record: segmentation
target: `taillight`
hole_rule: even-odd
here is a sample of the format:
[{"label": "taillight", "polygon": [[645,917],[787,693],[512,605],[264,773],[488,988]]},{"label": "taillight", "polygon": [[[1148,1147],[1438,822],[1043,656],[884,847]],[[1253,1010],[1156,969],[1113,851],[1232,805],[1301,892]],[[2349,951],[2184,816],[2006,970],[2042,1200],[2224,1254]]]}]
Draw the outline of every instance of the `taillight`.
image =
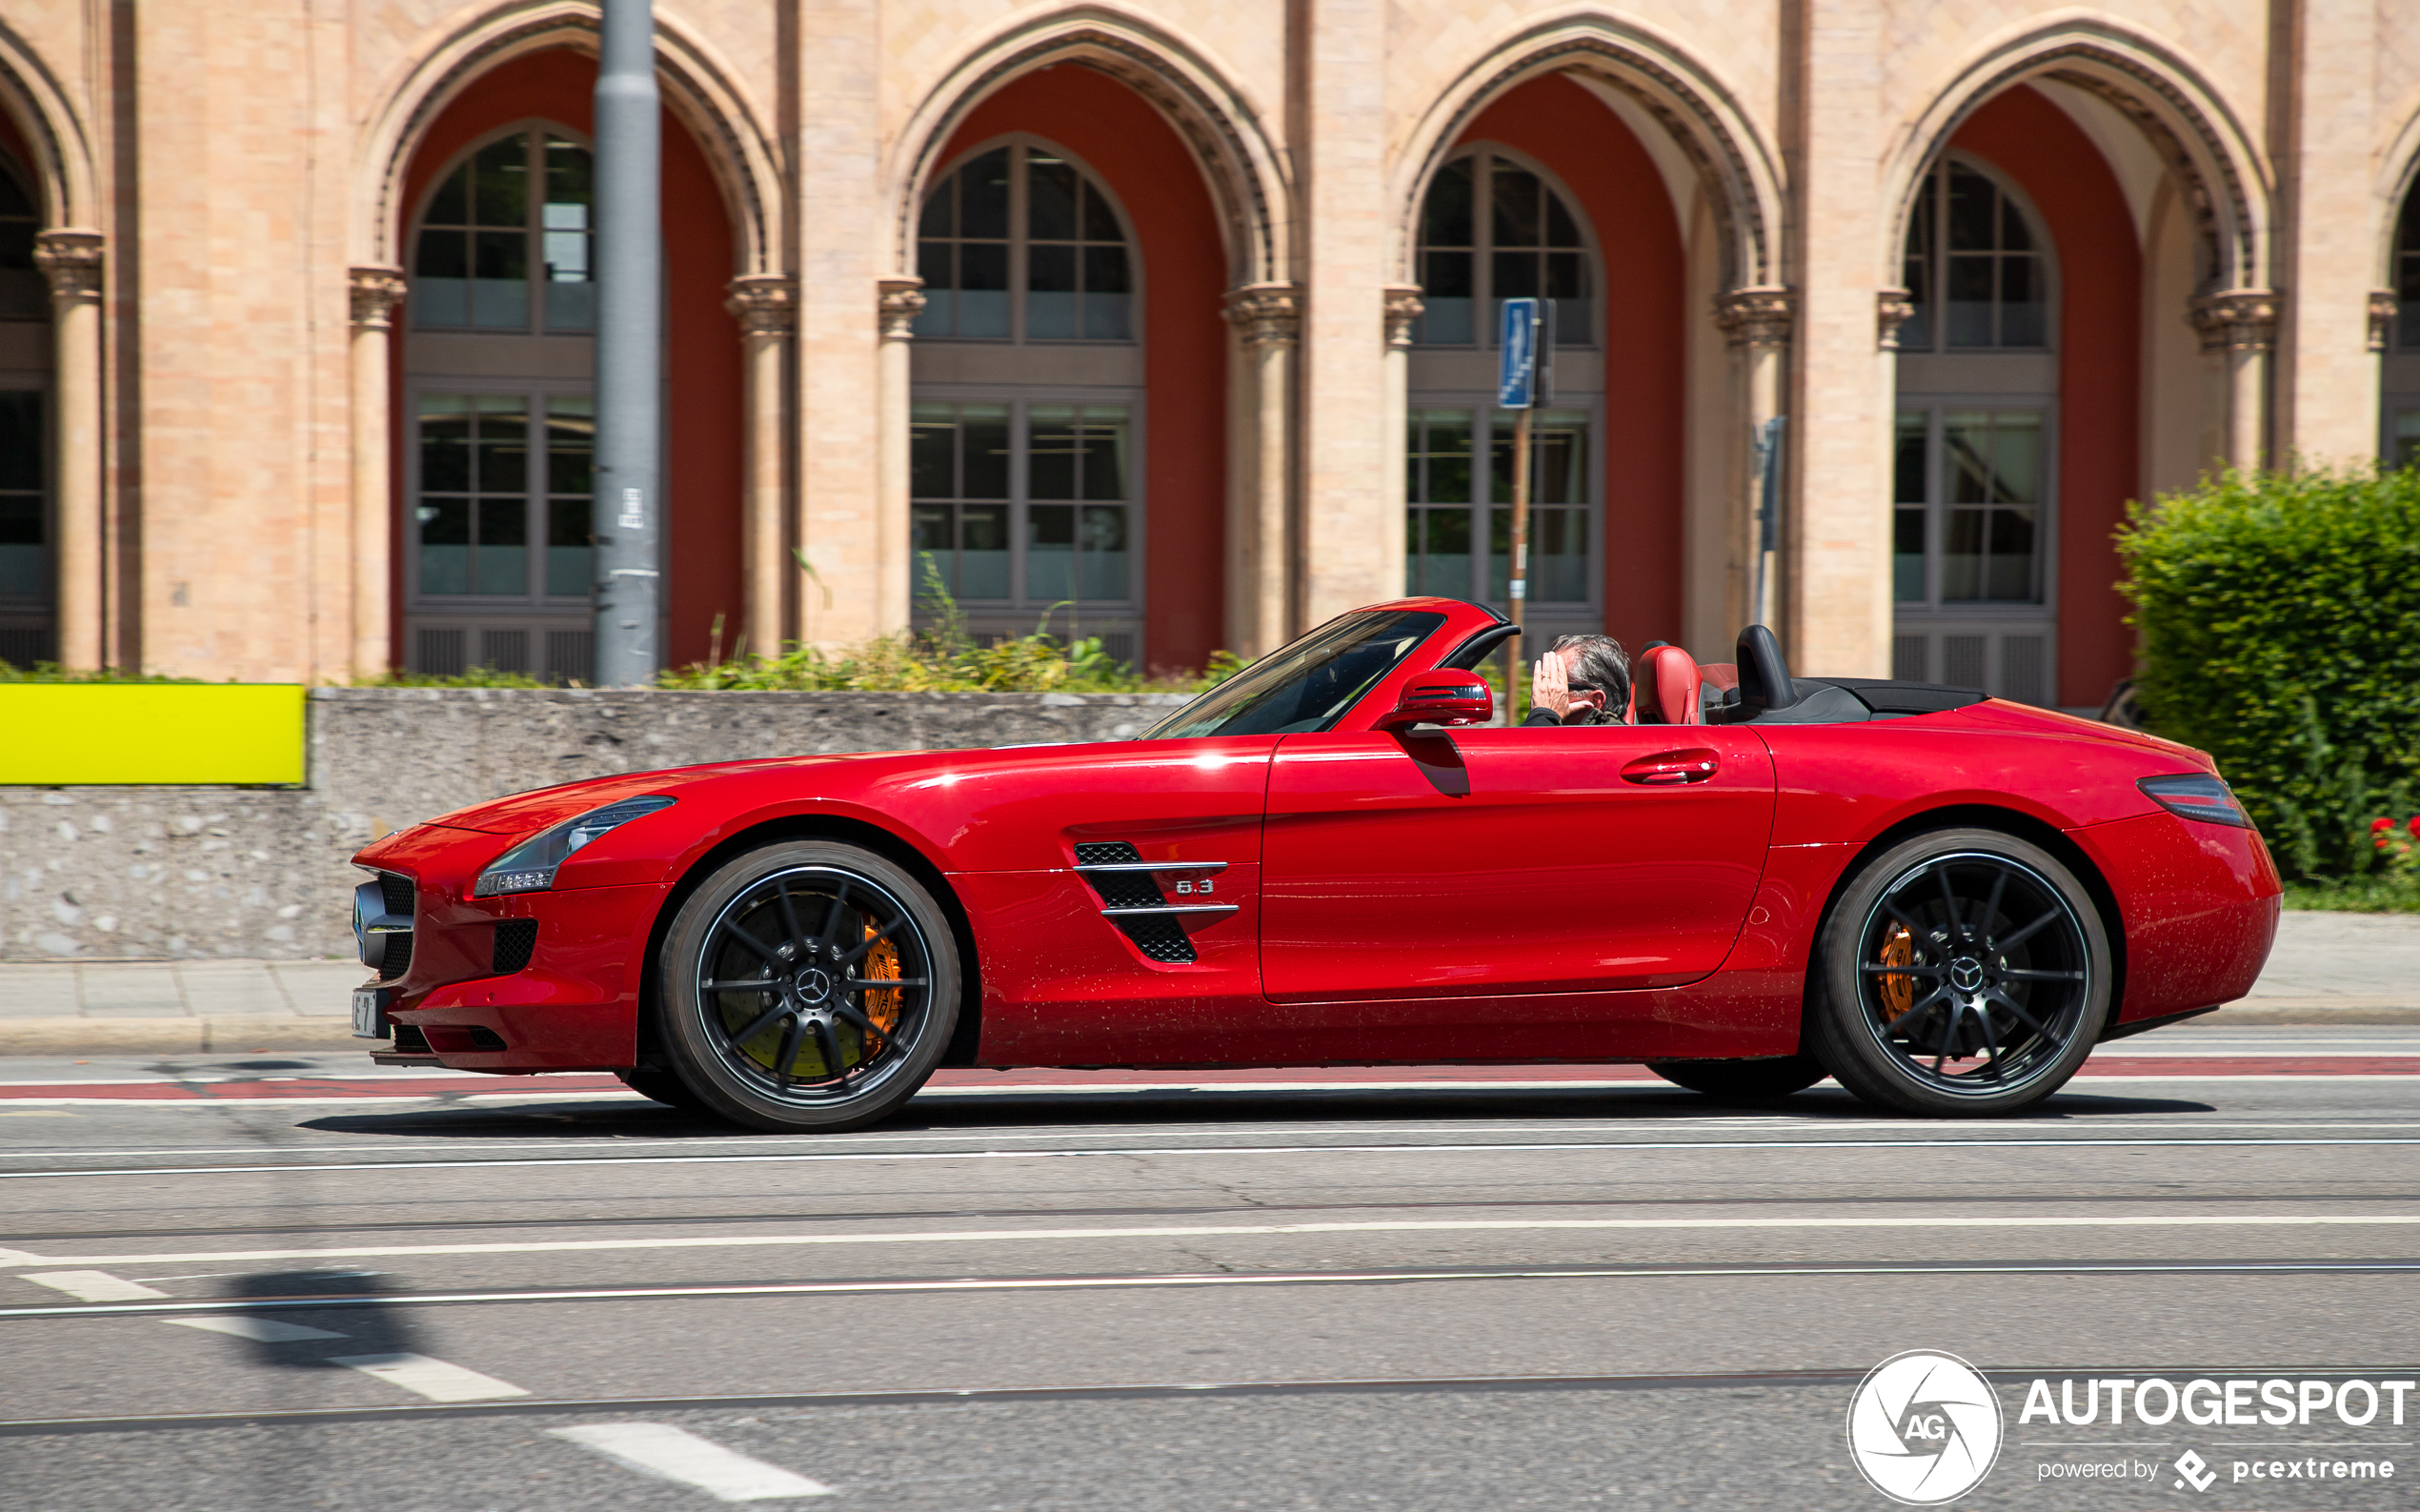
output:
[{"label": "taillight", "polygon": [[2139,790],[2163,807],[2184,818],[2248,829],[2254,827],[2227,783],[2215,775],[2200,773],[2185,775],[2153,776],[2138,780]]}]

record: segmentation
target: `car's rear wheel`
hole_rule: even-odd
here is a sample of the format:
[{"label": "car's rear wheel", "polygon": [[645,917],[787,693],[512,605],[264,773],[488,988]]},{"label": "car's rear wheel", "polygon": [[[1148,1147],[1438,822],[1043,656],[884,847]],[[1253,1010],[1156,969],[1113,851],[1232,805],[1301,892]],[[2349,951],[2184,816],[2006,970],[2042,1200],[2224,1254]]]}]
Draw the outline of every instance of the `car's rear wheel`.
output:
[{"label": "car's rear wheel", "polygon": [[1787,1096],[1813,1085],[1827,1074],[1824,1066],[1810,1056],[1801,1055],[1767,1058],[1648,1061],[1646,1067],[1664,1079],[1684,1088],[1723,1100],[1759,1100]]},{"label": "car's rear wheel", "polygon": [[1956,828],[1914,837],[1874,858],[1852,878],[1826,923],[1818,952],[1819,991],[1810,1006],[1809,1038],[1816,1057],[1851,1093],[1879,1107],[1925,1116],[1984,1116],[2012,1113],[2046,1099],[2067,1081],[2089,1054],[2107,1017],[2114,976],[2107,932],[2092,899],[2067,866],[2040,846],[1998,831]]},{"label": "car's rear wheel", "polygon": [[678,1079],[706,1109],[741,1123],[776,1132],[837,1131],[862,1126],[895,1112],[929,1078],[952,1036],[959,990],[958,954],[946,917],[927,889],[909,872],[872,851],[830,841],[787,841],[759,848],[722,865],[688,897],[668,931],[659,964],[663,1043]]}]

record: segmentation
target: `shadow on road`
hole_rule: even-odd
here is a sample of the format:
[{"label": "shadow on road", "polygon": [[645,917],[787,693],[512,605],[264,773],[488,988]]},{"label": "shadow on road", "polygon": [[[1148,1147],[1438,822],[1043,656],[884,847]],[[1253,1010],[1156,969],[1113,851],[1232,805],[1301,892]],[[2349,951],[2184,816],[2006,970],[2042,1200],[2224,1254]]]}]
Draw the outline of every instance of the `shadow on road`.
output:
[{"label": "shadow on road", "polygon": [[[337,1339],[306,1337],[289,1340],[250,1339],[244,1341],[255,1364],[295,1369],[335,1369],[329,1357],[414,1353],[414,1328],[402,1311],[375,1301],[357,1301],[325,1310],[302,1307],[260,1311],[250,1316],[270,1323],[294,1325],[342,1336]],[[228,1295],[250,1300],[325,1297],[334,1300],[375,1297],[380,1289],[374,1275],[319,1270],[257,1273],[234,1279]]]},{"label": "shadow on road", "polygon": [[[1356,1122],[1529,1120],[1549,1126],[1557,1121],[1760,1119],[1824,1124],[1886,1119],[1836,1088],[1818,1088],[1785,1098],[1724,1102],[1663,1085],[1641,1083],[1637,1089],[1567,1095],[1479,1088],[1233,1093],[1175,1091],[1069,1095],[1039,1088],[1027,1095],[915,1102],[903,1114],[877,1127],[883,1134],[1051,1127],[1098,1129],[1211,1123],[1229,1126],[1316,1120],[1350,1125]],[[425,1138],[526,1137],[666,1139],[743,1137],[749,1129],[662,1106],[616,1100],[592,1104],[415,1108],[386,1113],[342,1114],[308,1120],[299,1127],[332,1133]],[[2000,1124],[2054,1125],[2073,1119],[2217,1111],[2202,1099],[2069,1092]],[[1910,1131],[1955,1129],[1966,1121],[1910,1119],[1902,1120]]]}]

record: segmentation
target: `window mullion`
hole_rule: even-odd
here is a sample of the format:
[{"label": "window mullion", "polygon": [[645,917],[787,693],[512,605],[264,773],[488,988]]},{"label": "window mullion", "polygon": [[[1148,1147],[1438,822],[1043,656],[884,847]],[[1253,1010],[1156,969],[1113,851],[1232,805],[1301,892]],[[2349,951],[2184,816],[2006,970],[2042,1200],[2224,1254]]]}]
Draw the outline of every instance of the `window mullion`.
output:
[{"label": "window mullion", "polygon": [[[1026,308],[1029,297],[1027,270],[1028,258],[1027,218],[1029,212],[1027,193],[1026,147],[1020,143],[1011,147],[1009,166],[1008,225],[1006,229],[1008,240],[1010,341],[1022,346],[1027,336]],[[1013,434],[1021,434],[1021,430],[1013,430]]]}]

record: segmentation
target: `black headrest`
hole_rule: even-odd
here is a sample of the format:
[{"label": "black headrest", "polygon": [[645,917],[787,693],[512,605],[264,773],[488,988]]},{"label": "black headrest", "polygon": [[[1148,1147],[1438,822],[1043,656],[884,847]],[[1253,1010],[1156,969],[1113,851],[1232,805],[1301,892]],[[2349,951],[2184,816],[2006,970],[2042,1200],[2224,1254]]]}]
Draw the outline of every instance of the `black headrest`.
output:
[{"label": "black headrest", "polygon": [[1746,626],[1737,637],[1735,655],[1738,675],[1738,703],[1741,716],[1752,718],[1757,713],[1788,707],[1797,702],[1799,696],[1773,632],[1759,623]]}]

